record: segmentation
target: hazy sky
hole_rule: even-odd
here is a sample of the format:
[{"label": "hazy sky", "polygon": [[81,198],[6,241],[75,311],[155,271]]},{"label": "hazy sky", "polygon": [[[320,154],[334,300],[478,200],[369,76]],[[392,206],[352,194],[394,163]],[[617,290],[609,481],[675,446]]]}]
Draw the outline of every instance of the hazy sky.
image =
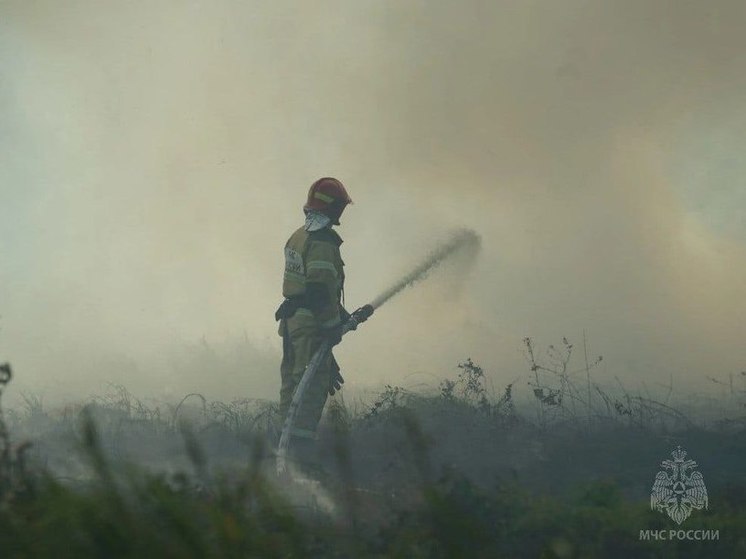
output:
[{"label": "hazy sky", "polygon": [[[482,251],[474,267],[447,266],[422,286],[398,296],[337,351],[350,385],[436,381],[468,356],[485,366],[498,386],[526,373],[520,339],[531,335],[540,344],[557,343],[564,335],[578,343],[585,328],[593,353],[605,355],[598,380],[622,379],[630,384],[726,375],[746,368],[746,159],[746,4],[740,1],[346,1],[342,2],[224,1],[0,1],[0,359],[12,361],[18,375],[15,391],[89,394],[114,381],[141,393],[180,394],[199,389],[215,397],[269,396],[277,389],[280,342],[272,316],[280,298],[283,243],[302,220],[301,208],[310,182],[327,174],[344,180],[354,201],[341,220],[351,308],[372,299],[456,227],[470,227],[482,236]],[[257,350],[256,370],[210,368],[186,374],[180,367],[203,338],[220,352],[245,343]]]}]

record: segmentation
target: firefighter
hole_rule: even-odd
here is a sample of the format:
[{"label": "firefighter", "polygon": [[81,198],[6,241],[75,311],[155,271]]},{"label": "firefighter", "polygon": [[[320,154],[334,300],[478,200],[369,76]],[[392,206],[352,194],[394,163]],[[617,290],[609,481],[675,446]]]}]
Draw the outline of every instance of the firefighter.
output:
[{"label": "firefighter", "polygon": [[[295,389],[302,377],[306,366],[324,340],[328,340],[332,347],[341,341],[343,325],[351,316],[343,307],[344,263],[340,255],[341,238],[331,227],[338,224],[344,209],[352,202],[343,184],[337,179],[326,177],[315,181],[309,189],[307,202],[304,207],[305,223],[291,235],[284,248],[285,266],[282,291],[285,298],[275,316],[279,323],[279,333],[283,339],[283,354],[281,369],[280,411],[283,419],[287,414]],[[303,466],[314,464],[316,429],[328,396],[340,389],[343,381],[338,364],[330,350],[305,391],[292,428],[289,447],[295,460]],[[355,314],[360,323],[372,314],[372,307],[367,305]]]}]

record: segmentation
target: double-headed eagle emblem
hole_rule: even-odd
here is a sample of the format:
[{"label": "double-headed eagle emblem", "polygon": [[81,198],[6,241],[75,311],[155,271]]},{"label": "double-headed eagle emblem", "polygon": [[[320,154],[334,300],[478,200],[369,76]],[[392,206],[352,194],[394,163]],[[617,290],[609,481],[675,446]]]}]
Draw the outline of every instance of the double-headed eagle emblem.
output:
[{"label": "double-headed eagle emblem", "polygon": [[699,510],[708,508],[708,495],[701,472],[695,470],[697,463],[690,459],[686,459],[687,453],[679,447],[671,453],[674,460],[664,460],[661,464],[664,470],[658,472],[652,487],[651,498],[651,509],[666,513],[679,525],[689,517],[693,509]]}]

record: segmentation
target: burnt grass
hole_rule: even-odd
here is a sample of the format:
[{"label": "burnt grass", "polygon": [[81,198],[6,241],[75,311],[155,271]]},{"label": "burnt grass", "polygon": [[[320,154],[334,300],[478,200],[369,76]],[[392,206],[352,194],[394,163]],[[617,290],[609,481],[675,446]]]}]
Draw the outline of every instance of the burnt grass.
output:
[{"label": "burnt grass", "polygon": [[[563,368],[531,369],[530,406],[520,406],[513,397],[526,383],[507,386],[500,394],[487,393],[482,369],[469,359],[459,365],[457,377],[424,394],[388,385],[371,402],[348,405],[337,397],[330,403],[319,430],[319,463],[311,483],[276,478],[272,448],[277,435],[276,403],[256,400],[209,402],[197,394],[171,405],[146,405],[118,386],[109,395],[60,410],[47,410],[32,397],[23,410],[6,410],[0,425],[0,558],[58,557],[400,557],[405,558],[496,557],[621,557],[745,557],[746,553],[746,433],[742,419],[700,423],[667,404],[623,392],[617,393],[562,380]],[[697,463],[707,485],[709,508],[695,511],[680,527],[663,513],[650,510],[650,490],[661,463],[680,445]],[[717,530],[717,541],[640,540],[641,530]],[[594,388],[592,403],[579,397]]]}]

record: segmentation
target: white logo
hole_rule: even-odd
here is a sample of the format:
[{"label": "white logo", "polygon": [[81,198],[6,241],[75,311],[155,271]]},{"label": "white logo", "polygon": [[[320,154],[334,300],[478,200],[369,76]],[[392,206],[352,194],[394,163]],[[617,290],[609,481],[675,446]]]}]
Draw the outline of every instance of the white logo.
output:
[{"label": "white logo", "polygon": [[689,517],[693,509],[699,510],[708,508],[708,495],[701,472],[695,470],[697,463],[690,459],[686,459],[687,453],[679,447],[671,453],[674,460],[664,460],[660,465],[665,469],[657,474],[652,487],[651,498],[651,509],[666,513],[679,525]]},{"label": "white logo", "polygon": [[285,249],[285,271],[291,273],[302,275],[305,273],[303,264],[303,260],[301,254],[291,248],[287,247]]}]

